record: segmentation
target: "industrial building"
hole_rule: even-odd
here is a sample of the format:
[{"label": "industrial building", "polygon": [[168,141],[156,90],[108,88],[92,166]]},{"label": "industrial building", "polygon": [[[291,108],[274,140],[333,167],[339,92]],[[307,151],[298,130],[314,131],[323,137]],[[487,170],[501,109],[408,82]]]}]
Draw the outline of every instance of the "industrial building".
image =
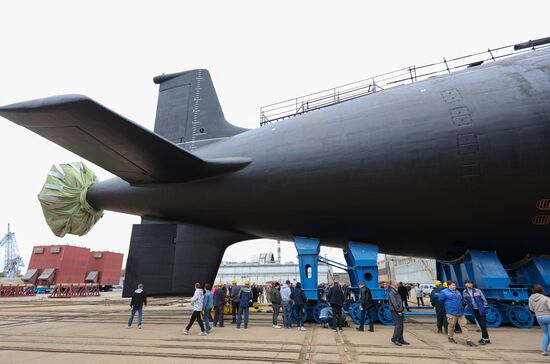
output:
[{"label": "industrial building", "polygon": [[[263,284],[267,282],[289,280],[293,282],[300,281],[299,265],[293,262],[277,263],[281,259],[270,252],[252,256],[249,262],[222,262],[217,273],[215,282],[230,282],[237,279],[238,284],[243,284],[245,280],[258,284]],[[379,281],[386,281],[392,279],[409,283],[432,283],[436,278],[436,261],[432,259],[427,259],[380,254],[378,254],[378,267]],[[340,269],[333,270],[332,266],[319,262],[319,283],[338,281],[345,284],[350,284],[349,276],[347,272]]]},{"label": "industrial building", "polygon": [[113,252],[101,251],[92,251],[88,248],[66,245],[34,246],[27,273],[22,278],[23,282],[39,285],[51,285],[61,283],[96,283],[102,286],[109,286],[118,285],[120,281],[120,275],[122,266],[123,254]]},{"label": "industrial building", "polygon": [[436,278],[436,261],[433,259],[427,259],[389,255],[379,255],[378,263],[379,281],[395,280],[410,283],[433,283]]},{"label": "industrial building", "polygon": [[[294,283],[300,281],[300,274],[299,265],[293,262],[283,263],[278,263],[275,259],[273,253],[264,253],[254,257],[250,262],[243,263],[227,262],[222,262],[217,273],[215,282],[230,282],[235,279],[238,284],[243,284],[245,280],[249,280],[250,282],[262,285],[274,281],[284,281],[289,280]],[[333,271],[331,266],[319,262],[318,270],[319,278],[319,283],[329,282],[333,280]]]}]

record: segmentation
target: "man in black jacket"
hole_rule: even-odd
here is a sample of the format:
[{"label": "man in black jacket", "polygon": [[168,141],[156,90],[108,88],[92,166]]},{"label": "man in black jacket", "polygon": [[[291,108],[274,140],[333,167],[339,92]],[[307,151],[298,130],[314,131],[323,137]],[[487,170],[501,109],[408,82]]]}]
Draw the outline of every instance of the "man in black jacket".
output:
[{"label": "man in black jacket", "polygon": [[218,327],[216,326],[223,327],[224,325],[224,311],[226,295],[225,290],[221,282],[218,285],[217,289],[214,294],[214,307],[215,311],[214,320],[214,327]]},{"label": "man in black jacket", "polygon": [[330,289],[327,295],[327,298],[332,308],[333,316],[333,329],[336,330],[336,325],[338,325],[339,330],[342,330],[342,310],[343,304],[345,299],[343,291],[336,280],[333,285]]},{"label": "man in black jacket", "polygon": [[359,298],[359,302],[361,306],[361,312],[360,327],[356,329],[359,331],[364,331],[364,324],[368,312],[369,322],[369,331],[374,333],[373,316],[374,303],[373,301],[371,292],[369,288],[365,286],[364,282],[359,282],[360,291]]},{"label": "man in black jacket", "polygon": [[135,315],[136,311],[138,312],[138,329],[141,329],[142,325],[142,310],[144,305],[147,306],[147,302],[146,295],[143,290],[143,284],[139,283],[137,288],[134,292],[130,304],[131,309],[132,307],[132,312],[128,322],[127,328],[130,329]]},{"label": "man in black jacket", "polygon": [[405,306],[410,313],[410,309],[408,307],[409,290],[407,288],[403,283],[404,282],[399,282],[398,291],[399,294],[402,300],[403,306]]},{"label": "man in black jacket", "polygon": [[436,315],[436,325],[439,333],[443,333],[443,328],[445,331],[445,335],[448,331],[447,325],[448,327],[444,305],[442,302],[439,302],[439,295],[443,288],[442,283],[438,280],[435,281],[435,287],[430,294],[430,300],[432,305],[435,309]]},{"label": "man in black jacket", "polygon": [[258,303],[259,292],[258,287],[253,283],[251,288],[252,294],[252,300],[253,302],[250,306],[251,308],[253,305],[253,303]]},{"label": "man in black jacket", "polygon": [[300,282],[297,282],[295,288],[290,297],[294,301],[296,309],[296,316],[298,331],[306,331],[304,324],[304,307],[307,301],[307,298],[304,291],[302,290]]},{"label": "man in black jacket", "polygon": [[410,344],[404,340],[403,333],[403,305],[402,301],[401,296],[398,291],[398,286],[396,281],[390,281],[390,287],[387,292],[388,292],[388,298],[392,319],[395,325],[394,328],[394,333],[391,340],[395,345],[399,346],[406,345]]}]

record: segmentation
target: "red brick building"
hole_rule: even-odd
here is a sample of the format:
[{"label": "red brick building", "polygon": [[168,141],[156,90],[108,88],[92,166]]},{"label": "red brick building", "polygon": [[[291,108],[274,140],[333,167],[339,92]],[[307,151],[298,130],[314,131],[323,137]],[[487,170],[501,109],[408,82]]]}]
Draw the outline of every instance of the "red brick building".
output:
[{"label": "red brick building", "polygon": [[122,266],[123,254],[111,252],[93,252],[88,248],[78,247],[67,245],[42,245],[33,247],[33,252],[31,257],[27,274],[22,278],[25,282],[40,285],[50,285],[60,283],[98,283],[101,285],[115,285],[119,284]]}]

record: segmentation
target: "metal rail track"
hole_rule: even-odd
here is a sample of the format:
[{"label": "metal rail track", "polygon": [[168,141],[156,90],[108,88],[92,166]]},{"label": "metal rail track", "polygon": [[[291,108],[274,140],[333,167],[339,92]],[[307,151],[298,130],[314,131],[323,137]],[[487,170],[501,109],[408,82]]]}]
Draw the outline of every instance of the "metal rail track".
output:
[{"label": "metal rail track", "polygon": [[[8,350],[53,353],[76,354],[110,355],[138,357],[167,358],[198,359],[197,354],[177,353],[154,352],[134,351],[130,352],[113,350],[72,349],[42,348],[19,346],[14,346],[6,347],[0,344],[0,350]],[[209,348],[198,347],[194,349],[208,349],[208,353],[201,354],[199,359],[218,359],[226,362],[231,361],[250,361],[276,363],[282,362],[289,363],[299,363],[298,359],[280,358],[267,358],[248,356],[233,356],[229,357],[223,354],[217,355],[211,354],[213,349]]]}]

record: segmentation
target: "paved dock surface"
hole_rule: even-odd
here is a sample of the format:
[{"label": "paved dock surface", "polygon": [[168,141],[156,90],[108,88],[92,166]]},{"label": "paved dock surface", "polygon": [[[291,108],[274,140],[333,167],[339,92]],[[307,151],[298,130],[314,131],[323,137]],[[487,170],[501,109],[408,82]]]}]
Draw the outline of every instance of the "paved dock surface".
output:
[{"label": "paved dock surface", "polygon": [[[216,328],[206,337],[198,336],[199,329],[196,323],[188,336],[182,335],[182,328],[187,324],[190,314],[189,300],[181,298],[152,298],[144,312],[143,329],[138,330],[136,325],[126,330],[126,324],[129,314],[129,300],[120,298],[120,292],[110,292],[98,297],[62,299],[49,299],[45,297],[0,298],[0,363],[102,363],[360,363],[550,363],[550,358],[540,355],[541,332],[539,328],[519,329],[507,326],[490,331],[492,345],[474,348],[467,347],[463,338],[457,334],[458,345],[448,343],[445,335],[437,334],[432,318],[409,318],[405,325],[405,337],[412,345],[405,347],[397,347],[390,343],[393,328],[376,324],[374,333],[356,331],[354,324],[340,332],[322,328],[318,325],[307,324],[307,331],[301,332],[294,329],[272,329],[270,314],[252,313],[248,329],[238,329],[228,321],[225,328]],[[479,339],[475,326],[470,325],[473,337]]]}]

